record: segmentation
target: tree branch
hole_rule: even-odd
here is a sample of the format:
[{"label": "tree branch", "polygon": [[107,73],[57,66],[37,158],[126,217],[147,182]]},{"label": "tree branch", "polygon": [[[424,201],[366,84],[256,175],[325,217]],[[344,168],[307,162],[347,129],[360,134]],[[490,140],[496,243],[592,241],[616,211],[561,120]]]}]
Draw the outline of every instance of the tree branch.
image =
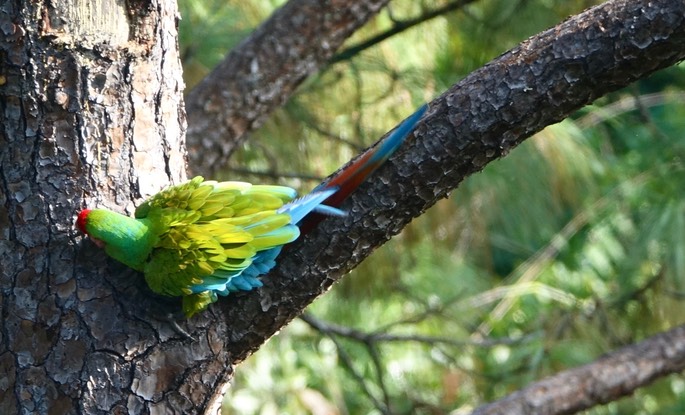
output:
[{"label": "tree branch", "polygon": [[562,372],[535,383],[500,400],[476,409],[471,415],[494,415],[498,414],[515,415],[538,415],[571,414],[601,404],[607,403],[632,393],[638,388],[647,385],[656,379],[669,374],[683,371],[685,367],[685,326],[681,326],[667,332],[656,335],[636,344],[628,346],[612,353],[590,364]]},{"label": "tree branch", "polygon": [[685,3],[666,0],[651,1],[615,0],[590,9],[526,41],[473,73],[430,104],[430,109],[406,145],[368,182],[363,185],[343,207],[350,213],[346,218],[325,221],[304,239],[296,242],[281,256],[278,267],[264,280],[266,285],[263,289],[220,303],[231,331],[226,347],[234,351],[236,360],[243,359],[370,253],[438,200],[445,197],[466,177],[481,170],[486,164],[506,154],[528,137],[546,126],[559,121],[598,97],[622,87],[659,69],[672,65],[685,57]]},{"label": "tree branch", "polygon": [[[244,333],[231,344],[232,350],[248,352],[261,341],[253,335],[271,325],[274,332],[379,245],[401,230],[403,226],[449,193],[467,176],[481,170],[488,163],[506,154],[526,138],[550,124],[557,122],[589,102],[664,67],[674,64],[685,56],[685,6],[682,2],[614,0],[590,9],[528,40],[473,73],[430,104],[429,111],[414,133],[415,137],[368,182],[362,185],[344,207],[351,214],[342,220],[327,220],[305,238],[293,244],[282,257],[276,270],[265,281],[268,287],[223,304],[235,334]],[[266,327],[254,322],[265,317]]]},{"label": "tree branch", "polygon": [[390,0],[291,0],[278,10],[230,53],[186,98],[186,107],[188,119],[187,144],[189,151],[190,165],[194,172],[214,176],[241,142],[245,133],[257,128],[269,114],[286,100],[306,77],[320,69],[347,38],[379,11]]}]

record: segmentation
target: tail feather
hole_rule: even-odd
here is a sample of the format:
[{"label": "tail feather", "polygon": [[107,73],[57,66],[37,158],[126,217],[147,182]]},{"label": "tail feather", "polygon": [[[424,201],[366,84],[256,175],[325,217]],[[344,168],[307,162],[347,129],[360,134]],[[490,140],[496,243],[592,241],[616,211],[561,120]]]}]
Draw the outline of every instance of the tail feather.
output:
[{"label": "tail feather", "polygon": [[335,207],[330,206],[322,204],[320,204],[314,208],[313,212],[319,213],[319,214],[327,216],[332,216],[343,217],[347,215],[347,212],[344,211]]},{"label": "tail feather", "polygon": [[423,104],[418,110],[405,120],[386,138],[375,147],[370,149],[340,173],[329,181],[317,186],[314,191],[320,190],[325,188],[338,187],[338,191],[324,203],[329,206],[337,206],[371,174],[385,162],[401,145],[422,117],[429,106]]},{"label": "tail feather", "polygon": [[[335,189],[334,193],[321,201],[321,206],[313,211],[325,211],[320,213],[330,214],[332,211],[343,212],[336,208],[370,175],[384,163],[401,145],[415,127],[426,111],[428,106],[424,105],[401,123],[393,132],[375,147],[371,149],[347,166],[344,170],[327,182],[322,183],[313,190],[311,194],[318,193],[330,189]],[[310,230],[323,218],[319,215],[310,215],[300,226],[301,233],[304,234]]]},{"label": "tail feather", "polygon": [[316,189],[306,195],[291,201],[278,209],[277,213],[287,213],[292,218],[291,223],[296,224],[302,220],[305,216],[317,208],[325,200],[335,193],[338,189],[334,188],[328,188],[326,189]]}]

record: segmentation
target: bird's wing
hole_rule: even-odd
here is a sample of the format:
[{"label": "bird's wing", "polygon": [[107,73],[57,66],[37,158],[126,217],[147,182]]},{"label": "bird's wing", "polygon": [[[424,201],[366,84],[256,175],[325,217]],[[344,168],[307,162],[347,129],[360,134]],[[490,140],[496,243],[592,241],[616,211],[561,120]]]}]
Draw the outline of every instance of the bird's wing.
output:
[{"label": "bird's wing", "polygon": [[136,210],[136,218],[147,220],[158,233],[158,241],[145,268],[146,281],[153,291],[166,295],[190,297],[184,300],[184,311],[189,314],[199,311],[215,300],[217,294],[226,294],[237,289],[250,289],[261,284],[253,271],[241,276],[248,267],[252,271],[264,268],[264,264],[273,260],[271,252],[296,239],[300,232],[288,213],[278,211],[284,204],[294,199],[296,195],[294,190],[288,187],[252,185],[242,182],[218,182],[206,181],[198,177],[184,184],[168,188],[149,199]]}]

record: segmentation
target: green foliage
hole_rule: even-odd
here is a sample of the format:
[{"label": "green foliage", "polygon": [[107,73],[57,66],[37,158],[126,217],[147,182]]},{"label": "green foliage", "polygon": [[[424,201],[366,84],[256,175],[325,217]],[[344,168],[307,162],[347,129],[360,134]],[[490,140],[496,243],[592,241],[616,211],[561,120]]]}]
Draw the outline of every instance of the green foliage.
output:
[{"label": "green foliage", "polygon": [[[437,413],[472,408],[516,390],[549,374],[590,362],[605,353],[683,322],[685,273],[685,198],[681,190],[685,177],[685,140],[685,95],[677,90],[685,85],[685,66],[679,65],[601,99],[564,122],[551,126],[467,181],[448,199],[437,204],[310,307],[307,322],[296,321],[238,368],[235,384],[226,396],[225,413],[256,414],[287,413],[318,413],[326,408],[341,414],[379,413],[389,405],[394,413]],[[593,1],[532,0],[528,1],[486,0],[473,2],[462,10],[433,19],[332,66],[304,84],[297,95],[260,130],[251,137],[244,150],[233,159],[225,174],[233,179],[286,184],[306,190],[396,124],[405,115],[479,66],[530,36],[591,5]],[[182,47],[209,69],[221,52],[272,12],[273,2],[202,2],[187,0],[183,4]],[[628,398],[588,411],[592,414],[676,414],[685,411],[685,383],[680,375],[664,378]],[[395,20],[404,20],[444,5],[446,1],[397,0],[348,42],[350,46],[391,28]],[[258,175],[235,175],[246,170],[262,172]],[[196,21],[195,32],[183,26]]]}]

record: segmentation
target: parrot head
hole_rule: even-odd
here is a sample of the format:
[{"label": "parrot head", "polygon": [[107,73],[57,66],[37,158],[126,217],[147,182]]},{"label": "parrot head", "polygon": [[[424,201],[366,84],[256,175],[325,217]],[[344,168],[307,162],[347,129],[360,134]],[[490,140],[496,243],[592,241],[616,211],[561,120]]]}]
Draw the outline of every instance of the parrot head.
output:
[{"label": "parrot head", "polygon": [[108,255],[134,269],[141,270],[153,247],[155,239],[150,230],[146,219],[137,219],[129,217],[104,209],[84,209],[79,214],[76,221],[76,226],[82,233],[86,235],[99,247],[104,249]]},{"label": "parrot head", "polygon": [[105,248],[105,242],[90,235],[87,229],[88,215],[93,210],[89,209],[83,209],[79,214],[76,221],[76,225],[79,231],[83,233],[84,235],[89,236],[92,241],[100,248]]}]

